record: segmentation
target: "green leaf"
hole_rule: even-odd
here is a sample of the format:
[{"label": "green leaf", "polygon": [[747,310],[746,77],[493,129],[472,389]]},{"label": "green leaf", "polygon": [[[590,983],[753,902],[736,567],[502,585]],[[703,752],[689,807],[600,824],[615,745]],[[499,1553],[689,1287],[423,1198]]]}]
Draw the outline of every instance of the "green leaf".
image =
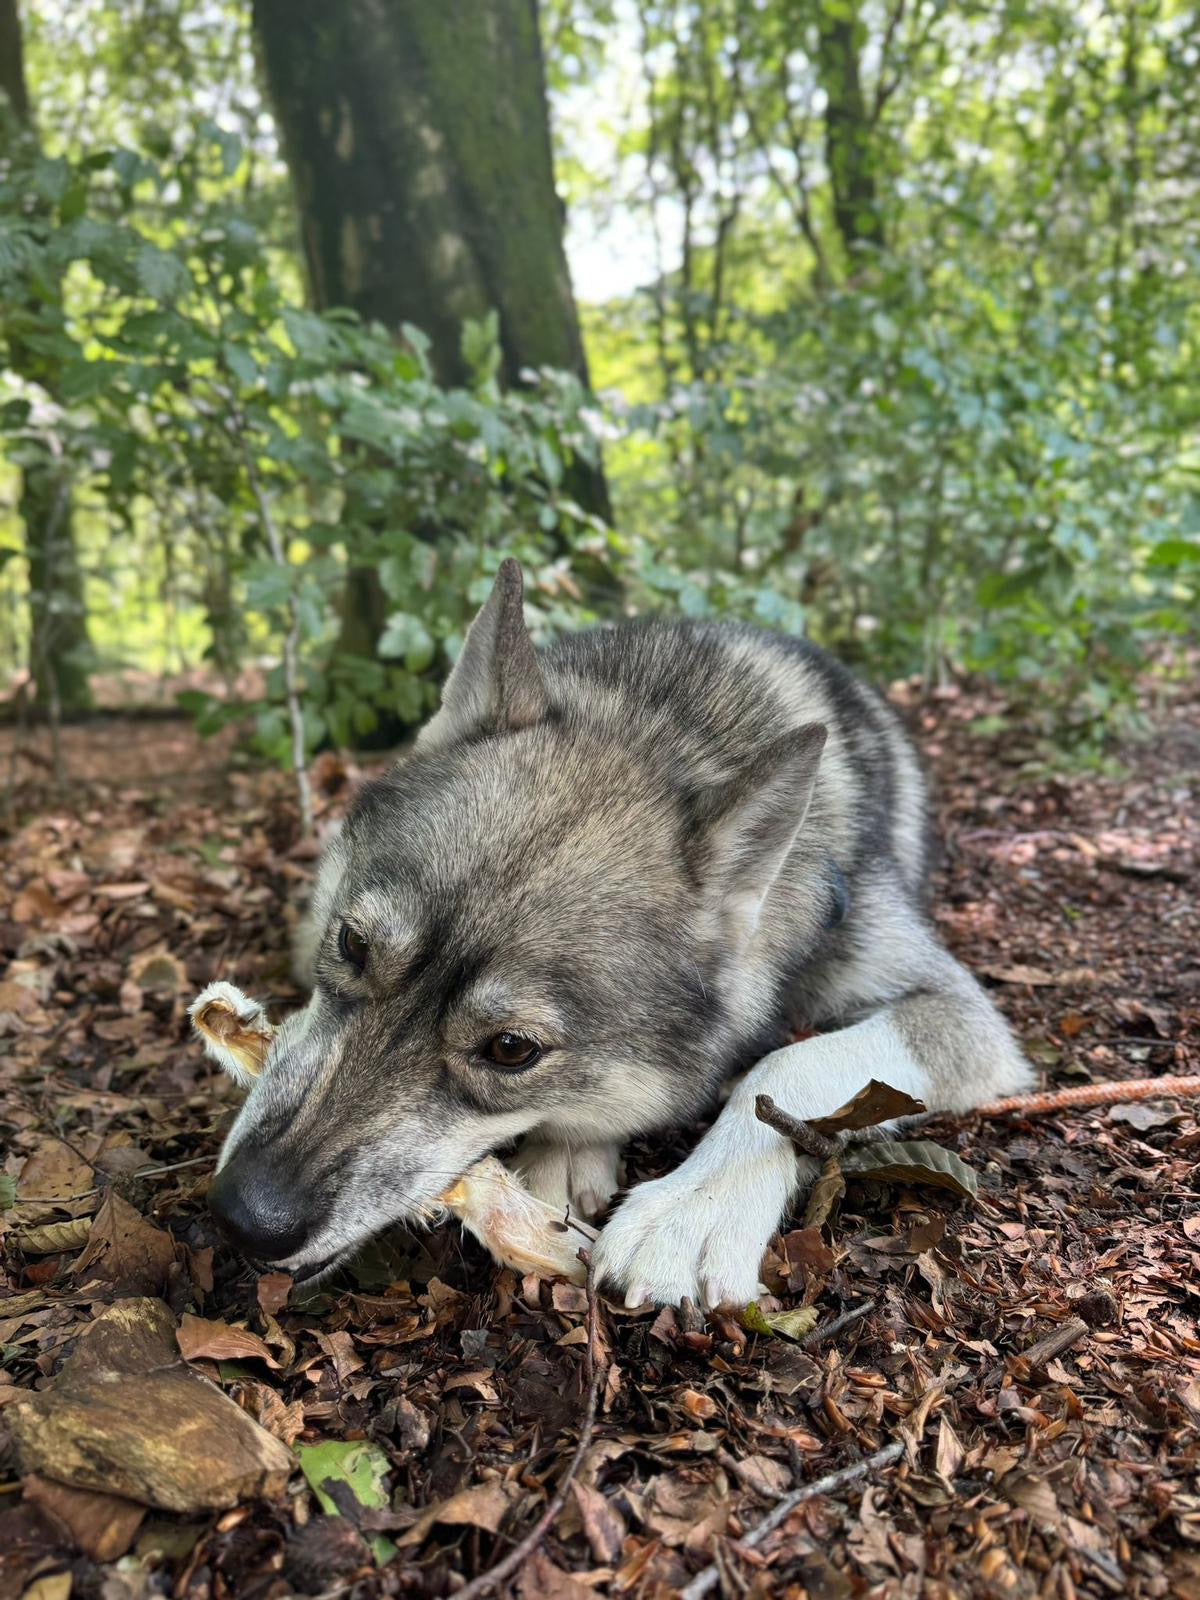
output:
[{"label": "green leaf", "polygon": [[258,377],[258,369],[254,359],[250,352],[242,346],[227,340],[222,344],[222,356],[226,366],[233,376],[245,387],[250,387],[256,384]]},{"label": "green leaf", "polygon": [[791,1340],[800,1340],[812,1331],[819,1318],[819,1310],[812,1305],[785,1311],[765,1313],[756,1302],[750,1302],[741,1313],[739,1319],[743,1327],[750,1331]]},{"label": "green leaf", "polygon": [[418,674],[431,664],[436,648],[435,641],[422,621],[411,613],[397,612],[389,616],[377,648],[379,655],[388,659],[402,656],[408,671]]},{"label": "green leaf", "polygon": [[494,380],[500,370],[501,356],[499,341],[499,318],[496,309],[491,309],[482,319],[465,321],[461,337],[461,352],[465,363],[470,370],[476,386],[481,387]]},{"label": "green leaf", "polygon": [[337,340],[336,332],[318,314],[288,306],[283,312],[283,324],[297,353],[303,360],[324,361],[334,352]]},{"label": "green leaf", "polygon": [[407,595],[412,587],[412,581],[409,561],[403,556],[393,554],[386,557],[378,564],[377,571],[381,586],[388,597],[393,600],[397,600]]},{"label": "green leaf", "polygon": [[542,475],[551,487],[557,487],[561,481],[563,473],[562,460],[551,442],[545,439],[538,439],[536,447]]},{"label": "green leaf", "polygon": [[16,1195],[16,1180],[14,1176],[8,1175],[0,1175],[0,1211],[10,1209],[15,1205]]},{"label": "green leaf", "polygon": [[897,1141],[881,1140],[858,1146],[849,1146],[839,1151],[839,1162],[846,1177],[918,1184],[947,1189],[962,1196],[974,1198],[978,1189],[978,1179],[975,1171],[953,1153],[930,1141]]},{"label": "green leaf", "polygon": [[283,607],[287,604],[292,592],[292,574],[289,568],[270,559],[263,559],[249,564],[246,570],[246,604],[252,610],[267,611]]},{"label": "green leaf", "polygon": [[59,384],[60,398],[68,404],[74,404],[90,399],[106,390],[122,371],[116,362],[108,360],[89,360],[81,358],[64,363]]},{"label": "green leaf", "polygon": [[[340,1507],[327,1491],[327,1485],[340,1483],[347,1485],[358,1504],[369,1509],[385,1509],[389,1502],[387,1481],[390,1465],[388,1458],[378,1446],[366,1441],[327,1441],[312,1445],[297,1445],[296,1452],[302,1472],[326,1514],[341,1515]],[[390,1540],[378,1535],[369,1542],[377,1565],[381,1565],[397,1552]]]},{"label": "green leaf", "polygon": [[976,588],[976,601],[979,606],[987,608],[1007,603],[1034,587],[1041,574],[1041,569],[1031,566],[1012,573],[987,573],[979,582]]},{"label": "green leaf", "polygon": [[1176,567],[1187,563],[1200,562],[1200,542],[1175,539],[1158,542],[1147,556],[1147,565],[1158,567]]},{"label": "green leaf", "polygon": [[135,268],[138,284],[144,293],[161,303],[170,303],[188,292],[192,286],[191,276],[185,264],[172,254],[146,242],[136,256]]}]

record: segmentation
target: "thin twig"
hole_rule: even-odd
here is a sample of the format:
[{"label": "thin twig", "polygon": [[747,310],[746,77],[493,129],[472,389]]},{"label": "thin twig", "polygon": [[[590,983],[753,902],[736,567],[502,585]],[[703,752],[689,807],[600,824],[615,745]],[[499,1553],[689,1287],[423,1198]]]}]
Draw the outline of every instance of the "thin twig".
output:
[{"label": "thin twig", "polygon": [[1088,1333],[1088,1324],[1080,1317],[1069,1319],[1042,1336],[1020,1353],[1020,1357],[1035,1371],[1045,1367],[1050,1360],[1054,1359],[1069,1349]]},{"label": "thin twig", "polygon": [[[784,1496],[764,1518],[747,1534],[731,1545],[731,1549],[753,1548],[760,1544],[771,1531],[782,1523],[796,1506],[809,1499],[822,1495],[835,1493],[851,1483],[893,1462],[903,1453],[904,1443],[896,1440],[859,1462],[804,1485]],[[701,1600],[720,1580],[720,1570],[715,1563],[702,1570],[680,1593],[679,1600]]]},{"label": "thin twig", "polygon": [[830,1321],[818,1325],[799,1342],[802,1349],[808,1349],[839,1333],[874,1309],[873,1302],[866,1300],[859,1303]]},{"label": "thin twig", "polygon": [[200,1164],[211,1164],[214,1158],[211,1154],[164,1165],[138,1168],[124,1175],[106,1174],[106,1182],[87,1191],[65,1196],[25,1196],[29,1204],[52,1208],[93,1197],[110,1189],[118,1176],[124,1176],[130,1179],[141,1179],[159,1175]]},{"label": "thin twig", "polygon": [[585,1291],[587,1299],[587,1315],[586,1319],[587,1335],[585,1366],[586,1379],[590,1387],[595,1384],[599,1367],[599,1301],[595,1289],[594,1270],[589,1249],[580,1246],[576,1256],[585,1266]]},{"label": "thin twig", "polygon": [[[289,626],[283,642],[283,661],[285,692],[292,737],[292,758],[299,803],[303,837],[311,837],[314,831],[311,786],[306,761],[305,738],[300,698],[298,669],[300,629],[299,614],[294,595],[289,592],[287,607]],[[288,572],[288,564],[281,540],[244,436],[240,435],[246,472],[273,559],[283,572]]]},{"label": "thin twig", "polygon": [[588,1398],[577,1447],[546,1509],[530,1531],[501,1561],[457,1591],[456,1600],[476,1600],[504,1581],[534,1553],[545,1535],[564,1507],[569,1491],[591,1442],[600,1397],[606,1380],[607,1369],[598,1362],[598,1300],[595,1289],[594,1270],[588,1251],[580,1249],[579,1256],[586,1266],[586,1277],[588,1343],[584,1366],[589,1376]]},{"label": "thin twig", "polygon": [[135,1169],[129,1175],[134,1178],[143,1178],[164,1174],[184,1168],[207,1163],[211,1164],[215,1157],[209,1155],[190,1158],[169,1164]]},{"label": "thin twig", "polygon": [[840,1142],[832,1139],[813,1128],[807,1123],[782,1110],[768,1094],[758,1094],[755,1100],[755,1112],[758,1119],[790,1139],[802,1151],[823,1162],[836,1154],[840,1147]]},{"label": "thin twig", "polygon": [[[307,767],[304,730],[299,684],[299,656],[300,624],[297,603],[290,586],[286,606],[288,626],[283,645],[283,667],[285,694],[292,740],[292,761],[297,789],[303,836],[310,837],[314,830],[311,786]],[[285,550],[258,473],[247,437],[246,425],[233,393],[213,385],[229,404],[230,423],[226,425],[237,445],[262,528],[273,560],[285,575],[291,573]]]}]

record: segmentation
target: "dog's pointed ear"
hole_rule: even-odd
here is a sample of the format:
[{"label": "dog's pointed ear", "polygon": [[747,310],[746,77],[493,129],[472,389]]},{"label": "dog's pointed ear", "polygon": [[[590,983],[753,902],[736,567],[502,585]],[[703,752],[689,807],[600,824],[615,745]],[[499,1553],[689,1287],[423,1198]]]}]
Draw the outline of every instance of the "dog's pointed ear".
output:
[{"label": "dog's pointed ear", "polygon": [[807,815],[828,730],[823,723],[811,722],[790,731],[766,747],[747,772],[702,796],[699,821],[706,861],[703,873],[736,946],[751,935],[757,925],[762,906],[790,852]]},{"label": "dog's pointed ear", "polygon": [[420,733],[417,743],[422,750],[445,745],[484,725],[514,730],[538,721],[546,712],[548,699],[541,669],[523,617],[523,583],[520,565],[509,557],[500,566],[490,596],[470,626],[461,651],[445,685],[440,710]]}]

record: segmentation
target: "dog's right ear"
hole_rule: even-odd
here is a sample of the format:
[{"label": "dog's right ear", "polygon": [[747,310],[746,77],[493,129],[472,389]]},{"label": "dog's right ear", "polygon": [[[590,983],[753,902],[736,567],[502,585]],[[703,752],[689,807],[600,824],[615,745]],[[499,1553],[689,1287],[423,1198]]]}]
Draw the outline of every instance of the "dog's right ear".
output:
[{"label": "dog's right ear", "polygon": [[468,630],[464,645],[444,687],[441,708],[417,738],[418,749],[442,747],[485,725],[512,731],[538,721],[547,710],[548,699],[539,663],[523,619],[523,577],[518,563],[510,557],[500,565],[491,594]]}]

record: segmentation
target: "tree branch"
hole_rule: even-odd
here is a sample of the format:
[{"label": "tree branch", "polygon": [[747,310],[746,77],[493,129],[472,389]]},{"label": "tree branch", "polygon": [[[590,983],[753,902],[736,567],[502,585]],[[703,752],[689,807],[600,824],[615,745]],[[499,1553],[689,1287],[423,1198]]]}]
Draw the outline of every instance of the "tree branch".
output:
[{"label": "tree branch", "polygon": [[[817,1496],[834,1493],[872,1472],[891,1464],[904,1452],[903,1441],[894,1441],[868,1457],[800,1487],[783,1497],[767,1515],[747,1534],[733,1544],[732,1549],[751,1549],[762,1543],[766,1536],[783,1522],[797,1505]],[[680,1593],[680,1600],[699,1600],[718,1584],[721,1574],[715,1562],[701,1571]]]},{"label": "tree branch", "polygon": [[842,1141],[832,1139],[778,1107],[771,1096],[760,1093],[755,1100],[755,1114],[758,1119],[790,1139],[801,1151],[823,1162],[838,1152]]},{"label": "tree branch", "polygon": [[[299,650],[300,628],[297,605],[289,587],[286,609],[289,623],[283,646],[283,664],[285,695],[291,733],[293,770],[295,775],[303,836],[310,837],[314,830],[311,786],[306,762],[305,741],[299,683]],[[230,392],[228,396],[232,425],[258,515],[272,558],[284,572],[288,571],[286,554],[247,441],[242,417]]]},{"label": "tree branch", "polygon": [[[305,837],[311,836],[314,830],[311,788],[306,762],[304,729],[300,698],[298,665],[300,628],[298,612],[294,597],[289,593],[287,605],[289,625],[284,641],[283,656],[285,692],[292,738],[292,759],[300,807],[302,832]],[[248,452],[246,452],[246,467],[248,478],[273,559],[281,568],[287,569],[285,553],[266,498]]]}]

